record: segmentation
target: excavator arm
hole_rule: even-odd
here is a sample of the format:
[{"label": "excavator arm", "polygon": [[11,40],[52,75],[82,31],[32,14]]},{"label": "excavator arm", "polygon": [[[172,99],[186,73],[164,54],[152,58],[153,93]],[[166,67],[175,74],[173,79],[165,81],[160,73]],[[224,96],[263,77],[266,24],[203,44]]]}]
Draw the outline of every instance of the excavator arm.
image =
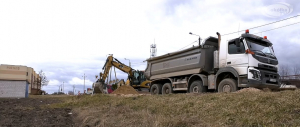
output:
[{"label": "excavator arm", "polygon": [[109,56],[108,57],[105,64],[102,69],[103,71],[103,73],[100,73],[100,81],[105,82],[105,81],[108,76],[110,70],[112,66],[113,66],[126,73],[130,76],[128,77],[132,77],[133,75],[133,71],[132,73],[133,69],[132,68],[122,63],[111,55]]}]

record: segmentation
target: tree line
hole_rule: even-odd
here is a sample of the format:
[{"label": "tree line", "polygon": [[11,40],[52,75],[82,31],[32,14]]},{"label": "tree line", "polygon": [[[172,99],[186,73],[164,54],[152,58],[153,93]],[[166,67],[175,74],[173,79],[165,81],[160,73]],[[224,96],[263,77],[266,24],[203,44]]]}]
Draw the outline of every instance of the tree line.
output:
[{"label": "tree line", "polygon": [[[282,77],[284,77],[292,75],[300,75],[300,65],[296,64],[292,65],[286,64],[282,64],[280,65],[279,66],[279,75]],[[300,76],[295,76],[299,78]]]}]

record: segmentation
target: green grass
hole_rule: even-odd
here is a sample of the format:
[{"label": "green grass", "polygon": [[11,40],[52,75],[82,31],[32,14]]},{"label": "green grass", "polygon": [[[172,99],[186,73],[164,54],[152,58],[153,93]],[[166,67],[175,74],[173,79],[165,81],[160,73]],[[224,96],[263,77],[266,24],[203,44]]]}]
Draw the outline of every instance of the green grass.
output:
[{"label": "green grass", "polygon": [[103,95],[72,97],[64,98],[64,103],[49,105],[53,108],[72,108],[78,115],[78,120],[82,121],[82,125],[99,126],[163,126],[175,126],[179,127],[188,126],[266,126],[300,126],[300,90],[294,91],[270,92],[252,92],[230,93],[211,93],[198,95],[192,94],[176,94],[170,95],[127,97]]}]

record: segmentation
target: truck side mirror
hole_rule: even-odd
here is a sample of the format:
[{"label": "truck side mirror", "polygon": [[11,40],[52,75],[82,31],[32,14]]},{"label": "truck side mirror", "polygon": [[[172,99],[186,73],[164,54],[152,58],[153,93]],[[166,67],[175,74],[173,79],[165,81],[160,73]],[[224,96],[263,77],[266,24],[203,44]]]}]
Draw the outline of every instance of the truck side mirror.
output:
[{"label": "truck side mirror", "polygon": [[238,47],[240,47],[240,39],[236,39],[235,41],[235,45]]}]

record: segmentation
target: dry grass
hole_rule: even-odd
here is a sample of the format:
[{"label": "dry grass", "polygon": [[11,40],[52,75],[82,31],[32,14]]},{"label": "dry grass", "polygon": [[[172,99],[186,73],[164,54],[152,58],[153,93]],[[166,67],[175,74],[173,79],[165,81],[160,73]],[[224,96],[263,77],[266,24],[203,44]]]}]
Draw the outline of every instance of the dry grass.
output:
[{"label": "dry grass", "polygon": [[47,98],[60,98],[69,97],[73,97],[70,95],[29,95],[29,98],[42,98],[40,99]]},{"label": "dry grass", "polygon": [[97,95],[92,96],[70,97],[64,98],[65,102],[57,104],[51,105],[52,108],[61,107],[66,107],[73,108],[73,112],[77,114],[77,120],[80,121],[81,126],[89,125],[90,126],[99,126],[103,127],[110,126],[143,126],[148,127],[158,126],[165,127],[170,126],[174,127],[193,126],[259,126],[300,126],[300,90],[295,91],[269,92],[251,92],[229,93],[211,93],[198,95],[192,94],[178,94],[170,95],[126,97],[119,96]]}]

